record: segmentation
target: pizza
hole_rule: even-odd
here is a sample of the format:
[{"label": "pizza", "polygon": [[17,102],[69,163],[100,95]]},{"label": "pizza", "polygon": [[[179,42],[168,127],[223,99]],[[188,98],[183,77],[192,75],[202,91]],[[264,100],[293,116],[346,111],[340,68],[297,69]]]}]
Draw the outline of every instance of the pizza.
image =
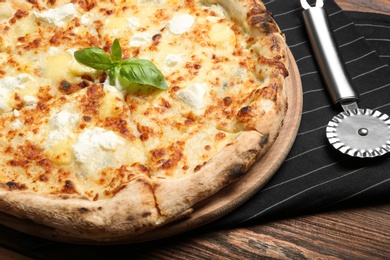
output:
[{"label": "pizza", "polygon": [[279,134],[287,108],[286,81],[288,74],[288,55],[284,37],[270,14],[260,0],[70,0],[15,0],[0,2],[0,211],[53,229],[53,237],[62,234],[72,237],[94,241],[112,241],[138,236],[191,214],[195,205],[233,182],[238,181],[259,158],[268,151]]}]

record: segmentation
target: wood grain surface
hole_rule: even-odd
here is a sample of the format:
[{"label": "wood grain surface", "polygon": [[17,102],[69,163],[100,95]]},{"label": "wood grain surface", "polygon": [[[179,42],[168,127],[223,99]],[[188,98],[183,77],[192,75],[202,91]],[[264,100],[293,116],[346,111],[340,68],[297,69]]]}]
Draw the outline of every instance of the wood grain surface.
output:
[{"label": "wood grain surface", "polygon": [[347,10],[356,11],[377,13],[388,14],[390,13],[390,0],[337,0],[335,1],[342,9]]},{"label": "wood grain surface", "polygon": [[[167,239],[135,245],[100,247],[76,245],[46,242],[15,231],[0,225],[0,259],[113,259],[123,257],[130,259],[390,259],[390,203],[379,203],[375,205],[360,205],[355,207],[318,214],[273,221],[244,228],[231,229],[205,232],[197,230]],[[335,0],[343,9],[348,10],[383,13],[390,15],[390,0]]]}]

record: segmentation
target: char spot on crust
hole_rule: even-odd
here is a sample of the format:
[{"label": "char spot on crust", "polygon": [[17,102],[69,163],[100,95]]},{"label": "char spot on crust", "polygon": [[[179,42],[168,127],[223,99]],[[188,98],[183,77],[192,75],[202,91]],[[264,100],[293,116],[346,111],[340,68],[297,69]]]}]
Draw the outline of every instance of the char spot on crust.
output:
[{"label": "char spot on crust", "polygon": [[60,89],[66,92],[69,92],[71,88],[71,83],[67,82],[69,81],[63,80],[60,82]]},{"label": "char spot on crust", "polygon": [[228,177],[231,179],[237,179],[244,175],[246,171],[245,170],[245,166],[241,164],[234,164],[236,165],[232,165],[228,170]]},{"label": "char spot on crust", "polygon": [[64,185],[61,191],[62,192],[68,194],[78,193],[77,192],[76,188],[74,184],[71,180],[70,180],[66,180]]},{"label": "char spot on crust", "polygon": [[89,212],[89,209],[84,207],[80,207],[82,208],[79,208],[79,212],[81,213],[85,213]]},{"label": "char spot on crust", "polygon": [[71,198],[70,197],[69,195],[61,194],[60,193],[59,198],[63,200],[67,200]]},{"label": "char spot on crust", "polygon": [[[263,64],[266,64],[273,67],[277,68],[277,69],[281,75],[286,78],[289,74],[289,72],[284,63],[277,59],[278,58],[273,59],[269,59],[262,56],[262,57],[259,58],[258,61],[259,62]],[[271,48],[275,48],[275,44],[277,44],[278,43],[273,43],[273,47]]]},{"label": "char spot on crust", "polygon": [[144,218],[146,218],[150,216],[151,214],[151,212],[144,212],[141,216]]},{"label": "char spot on crust", "polygon": [[7,182],[6,184],[9,190],[22,190],[26,189],[26,186],[23,184],[21,184],[11,181]]},{"label": "char spot on crust", "polygon": [[275,61],[275,63],[280,72],[285,78],[289,76],[289,72],[288,70],[282,62]]},{"label": "char spot on crust", "polygon": [[252,15],[257,15],[261,14],[266,13],[266,11],[263,7],[262,9],[259,5],[257,5],[249,11],[247,15],[249,17],[254,16]]},{"label": "char spot on crust", "polygon": [[41,174],[38,179],[43,182],[47,182],[49,179],[49,175],[45,174]]},{"label": "char spot on crust", "polygon": [[262,23],[260,27],[261,27],[261,28],[265,33],[266,34],[268,35],[269,34],[273,31],[272,30],[269,24],[267,23]]},{"label": "char spot on crust", "polygon": [[18,188],[18,184],[14,182],[10,181],[6,183],[6,184],[10,190],[18,189],[17,186]]},{"label": "char spot on crust", "polygon": [[141,178],[137,179],[136,181],[145,185],[146,186],[150,186],[150,183],[149,183],[143,179]]},{"label": "char spot on crust", "polygon": [[261,139],[260,142],[260,146],[262,147],[268,143],[269,139],[269,134],[265,134]]},{"label": "char spot on crust", "polygon": [[251,108],[250,106],[246,106],[246,107],[241,108],[238,113],[237,115],[240,117],[246,116],[250,114],[251,112]]},{"label": "char spot on crust", "polygon": [[263,27],[263,24],[266,23],[272,24],[273,23],[273,19],[267,12],[266,14],[253,16],[251,19],[251,24],[252,26],[261,25],[259,26]]},{"label": "char spot on crust", "polygon": [[223,100],[224,105],[226,106],[230,106],[232,102],[232,101],[231,97],[225,97]]},{"label": "char spot on crust", "polygon": [[90,116],[83,116],[83,120],[86,122],[88,122],[92,120],[92,117]]}]

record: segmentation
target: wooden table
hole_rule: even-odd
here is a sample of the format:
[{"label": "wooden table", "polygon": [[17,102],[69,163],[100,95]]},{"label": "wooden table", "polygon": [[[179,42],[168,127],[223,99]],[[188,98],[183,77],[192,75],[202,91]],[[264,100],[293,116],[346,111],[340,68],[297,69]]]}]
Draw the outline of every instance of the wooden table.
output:
[{"label": "wooden table", "polygon": [[390,4],[389,0],[335,0],[336,4],[337,2],[341,8],[345,10],[357,11],[366,12],[372,12],[377,13],[390,14]]},{"label": "wooden table", "polygon": [[[230,229],[222,231],[201,232],[195,231],[171,238],[137,245],[98,247],[91,248],[87,246],[69,245],[53,243],[48,245],[42,245],[41,240],[36,241],[32,238],[9,229],[0,225],[0,259],[29,259],[24,253],[35,258],[52,259],[65,259],[69,251],[77,252],[83,258],[89,255],[88,259],[114,259],[122,255],[127,258],[138,259],[187,259],[191,258],[206,259],[257,259],[261,258],[292,259],[390,259],[390,204],[383,203],[375,205],[355,207],[313,215],[273,221],[244,228]],[[343,9],[348,10],[383,13],[390,15],[390,0],[335,0]],[[1,234],[7,234],[5,239]]]}]

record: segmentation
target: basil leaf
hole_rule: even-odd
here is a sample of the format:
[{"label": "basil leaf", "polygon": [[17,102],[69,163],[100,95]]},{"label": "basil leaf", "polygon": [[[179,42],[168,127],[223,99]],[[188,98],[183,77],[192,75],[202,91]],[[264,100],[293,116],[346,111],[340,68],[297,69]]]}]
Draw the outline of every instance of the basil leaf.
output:
[{"label": "basil leaf", "polygon": [[97,70],[106,70],[110,69],[113,65],[113,64],[107,53],[103,50],[99,48],[95,47],[91,47],[89,48],[85,48],[81,50],[75,52],[74,55],[75,59],[80,63],[86,66],[93,68]]},{"label": "basil leaf", "polygon": [[136,84],[150,86],[165,90],[169,88],[162,73],[152,62],[148,60],[132,58],[124,61],[121,60],[123,56],[121,47],[118,39],[115,39],[111,47],[110,56],[101,48],[95,47],[85,48],[74,53],[74,57],[79,63],[97,70],[109,70],[110,85],[111,83],[114,87],[119,74],[119,80],[127,85],[128,91],[130,86]]},{"label": "basil leaf", "polygon": [[110,85],[115,86],[116,84],[116,80],[117,76],[119,73],[119,67],[117,66],[113,66],[109,71],[109,75]]},{"label": "basil leaf", "polygon": [[131,83],[136,83],[144,85],[148,85],[165,90],[169,88],[165,80],[164,76],[161,72],[151,61],[143,59],[138,59],[132,58],[122,62],[119,72],[119,75],[126,80]]},{"label": "basil leaf", "polygon": [[121,47],[118,39],[115,39],[111,47],[111,50],[110,57],[112,61],[112,62],[120,64],[122,60],[122,49]]}]

